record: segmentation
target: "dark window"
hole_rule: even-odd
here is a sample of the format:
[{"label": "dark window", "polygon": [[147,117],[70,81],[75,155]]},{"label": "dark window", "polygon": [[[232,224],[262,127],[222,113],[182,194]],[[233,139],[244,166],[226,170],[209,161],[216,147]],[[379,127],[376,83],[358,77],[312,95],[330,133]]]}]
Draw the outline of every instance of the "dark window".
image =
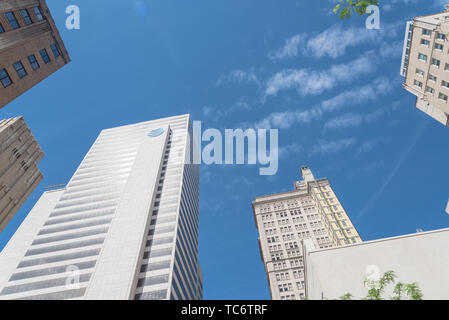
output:
[{"label": "dark window", "polygon": [[50,46],[53,52],[55,58],[58,58],[56,57],[60,56],[60,52],[56,44],[53,44]]},{"label": "dark window", "polygon": [[8,73],[7,73],[6,69],[1,69],[0,72],[0,80],[3,85],[5,88],[12,84],[12,82],[10,78]]},{"label": "dark window", "polygon": [[4,31],[4,29],[2,25],[0,23],[0,33],[3,33]]},{"label": "dark window", "polygon": [[15,29],[19,28],[20,26],[17,21],[15,16],[13,12],[8,12],[5,14],[12,28]]},{"label": "dark window", "polygon": [[31,66],[33,70],[35,70],[39,68],[40,67],[34,54],[29,56],[28,55],[28,59]]},{"label": "dark window", "polygon": [[38,21],[42,21],[44,20],[41,12],[40,7],[37,6],[33,8],[33,10],[38,20]]},{"label": "dark window", "polygon": [[42,58],[45,63],[46,64],[50,62],[51,61],[49,57],[46,49],[42,49],[41,51],[40,49],[40,53]]},{"label": "dark window", "polygon": [[21,78],[26,77],[27,73],[21,61],[18,61],[13,64],[13,65],[20,79]]},{"label": "dark window", "polygon": [[32,21],[30,16],[27,10],[28,9],[23,9],[21,10],[20,11],[22,16],[26,24],[27,25],[33,24],[32,23]]}]

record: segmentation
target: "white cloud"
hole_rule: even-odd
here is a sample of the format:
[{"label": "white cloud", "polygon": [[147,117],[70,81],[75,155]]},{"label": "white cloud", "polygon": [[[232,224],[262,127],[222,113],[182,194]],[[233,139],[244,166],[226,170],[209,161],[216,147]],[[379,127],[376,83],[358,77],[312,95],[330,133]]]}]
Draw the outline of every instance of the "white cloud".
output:
[{"label": "white cloud", "polygon": [[265,94],[269,96],[276,96],[279,91],[295,88],[300,95],[317,95],[323,93],[324,91],[332,89],[342,83],[349,82],[375,71],[377,64],[377,60],[373,51],[368,51],[362,56],[346,64],[336,64],[325,70],[319,71],[308,69],[288,69],[282,70],[271,77],[268,81],[266,87]]},{"label": "white cloud", "polygon": [[[390,82],[387,78],[381,77],[374,80],[371,84],[352,88],[352,89],[345,91],[330,99],[321,102],[308,110],[292,110],[281,112],[275,112],[260,120],[250,127],[261,128],[268,128],[288,129],[293,125],[299,123],[305,124],[321,118],[326,113],[337,111],[347,106],[354,105],[358,105],[373,101],[387,94],[392,90],[392,86]],[[374,113],[371,117],[375,117]]]},{"label": "white cloud", "polygon": [[284,46],[273,53],[269,54],[269,58],[274,61],[280,60],[286,58],[296,57],[298,55],[301,42],[301,37],[300,35],[296,35],[291,38],[286,40]]},{"label": "white cloud", "polygon": [[359,114],[357,114],[348,113],[343,115],[339,116],[327,121],[324,125],[325,129],[331,129],[344,128],[360,126],[363,122],[363,116]]},{"label": "white cloud", "polygon": [[337,129],[362,126],[360,125],[364,124],[368,124],[379,119],[379,118],[383,116],[384,112],[381,108],[369,114],[359,114],[347,113],[327,121],[324,126],[325,129]]},{"label": "white cloud", "polygon": [[220,76],[216,84],[218,86],[228,83],[234,82],[237,83],[254,83],[258,85],[259,81],[257,77],[253,71],[233,70],[235,71],[232,71],[228,74]]},{"label": "white cloud", "polygon": [[398,35],[404,23],[399,21],[398,23],[381,25],[381,30],[369,30],[363,27],[358,28],[354,27],[345,28],[340,25],[333,26],[320,33],[307,41],[304,50],[305,53],[314,57],[319,58],[326,56],[336,58],[345,54],[348,48],[358,46],[362,44],[370,44],[375,43],[387,38],[392,38]]},{"label": "white cloud", "polygon": [[241,97],[235,104],[230,106],[230,107],[225,108],[221,108],[208,106],[203,106],[201,110],[202,110],[202,116],[205,118],[210,118],[216,121],[233,113],[237,112],[241,112],[248,111],[252,109],[251,105],[248,103],[244,97]]}]

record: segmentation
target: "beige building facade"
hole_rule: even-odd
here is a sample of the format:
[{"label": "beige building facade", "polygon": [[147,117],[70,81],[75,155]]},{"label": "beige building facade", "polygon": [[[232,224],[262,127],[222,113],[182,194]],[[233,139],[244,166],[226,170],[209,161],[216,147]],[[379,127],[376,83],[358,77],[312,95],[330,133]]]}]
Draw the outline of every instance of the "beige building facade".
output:
[{"label": "beige building facade", "polygon": [[44,155],[41,149],[24,120],[22,117],[0,121],[0,232],[4,229],[26,200],[42,180],[43,176],[38,167],[38,162],[42,159]]},{"label": "beige building facade", "polygon": [[306,283],[307,274],[305,270],[302,244],[304,240],[309,239],[316,248],[330,248],[344,245],[361,243],[362,240],[327,179],[316,179],[309,167],[301,167],[301,174],[303,179],[295,183],[295,187],[293,191],[272,195],[257,197],[252,204],[254,216],[259,235],[259,245],[270,289],[271,299],[276,300],[297,300],[307,298]]},{"label": "beige building facade", "polygon": [[449,11],[426,16],[418,17],[407,23],[401,69],[401,75],[405,77],[403,88],[416,96],[416,107],[444,125],[449,127],[449,43],[448,39],[449,31]]},{"label": "beige building facade", "polygon": [[45,0],[0,0],[0,109],[71,61],[47,6]]}]

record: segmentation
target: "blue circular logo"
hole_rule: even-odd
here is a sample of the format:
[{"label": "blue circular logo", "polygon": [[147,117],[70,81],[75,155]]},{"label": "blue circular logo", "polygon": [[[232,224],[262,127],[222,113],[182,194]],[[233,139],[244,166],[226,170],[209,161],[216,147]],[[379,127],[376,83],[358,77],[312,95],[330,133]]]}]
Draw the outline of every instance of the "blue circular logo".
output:
[{"label": "blue circular logo", "polygon": [[148,133],[149,138],[150,137],[157,137],[163,134],[164,133],[164,129],[160,128],[152,130]]}]

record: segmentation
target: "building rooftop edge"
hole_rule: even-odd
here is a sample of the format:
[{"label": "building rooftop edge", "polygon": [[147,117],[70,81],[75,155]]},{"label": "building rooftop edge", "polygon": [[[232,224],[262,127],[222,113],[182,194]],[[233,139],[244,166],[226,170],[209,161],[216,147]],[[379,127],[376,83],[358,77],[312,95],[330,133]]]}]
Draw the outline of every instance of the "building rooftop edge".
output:
[{"label": "building rooftop edge", "polygon": [[360,243],[347,245],[338,247],[319,249],[315,249],[307,252],[307,254],[318,253],[320,252],[336,250],[341,249],[354,247],[367,245],[394,240],[398,240],[408,238],[422,236],[437,233],[445,232],[449,232],[449,228],[442,228],[444,229],[431,230],[433,231],[419,232],[410,234],[402,235],[391,237],[378,239],[374,240],[366,241]]}]

